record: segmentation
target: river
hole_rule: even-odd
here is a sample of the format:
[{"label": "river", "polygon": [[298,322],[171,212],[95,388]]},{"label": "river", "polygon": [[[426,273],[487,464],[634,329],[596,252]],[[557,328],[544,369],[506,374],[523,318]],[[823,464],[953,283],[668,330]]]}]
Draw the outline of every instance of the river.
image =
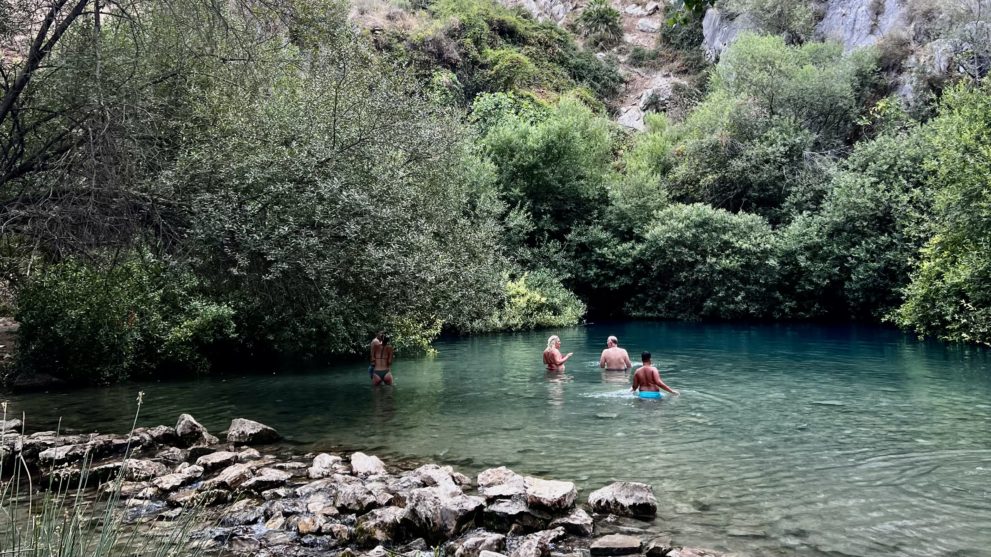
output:
[{"label": "river", "polygon": [[[563,352],[575,352],[563,375],[547,375],[539,361],[549,331],[440,340],[435,356],[397,358],[395,388],[371,389],[365,363],[352,362],[327,369],[220,377],[9,397],[11,414],[27,413],[30,430],[53,427],[60,416],[66,430],[122,432],[129,426],[137,390],[146,392],[140,424],[173,424],[179,412],[190,412],[217,434],[235,417],[249,417],[277,428],[298,450],[359,449],[384,457],[446,462],[469,474],[498,464],[546,478],[576,481],[582,500],[590,491],[617,479],[653,484],[659,503],[658,518],[648,527],[686,545],[699,545],[751,555],[852,556],[991,556],[991,354],[986,350],[921,342],[895,331],[871,327],[792,325],[725,325],[670,323],[620,323],[559,330]],[[628,393],[629,374],[599,371],[596,361],[608,334],[616,334],[636,362],[642,349],[651,351],[665,381],[683,394],[659,402],[633,399]]]}]

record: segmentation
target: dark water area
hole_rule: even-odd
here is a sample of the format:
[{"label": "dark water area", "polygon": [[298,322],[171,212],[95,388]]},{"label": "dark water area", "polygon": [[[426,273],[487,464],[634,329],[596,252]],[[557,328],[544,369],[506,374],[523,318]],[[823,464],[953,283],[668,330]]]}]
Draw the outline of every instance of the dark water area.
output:
[{"label": "dark water area", "polygon": [[[869,327],[805,325],[715,325],[641,322],[598,325],[555,331],[440,340],[436,355],[397,359],[395,388],[371,389],[365,363],[351,362],[319,370],[217,377],[50,394],[10,395],[10,414],[27,413],[30,430],[53,428],[61,416],[63,429],[123,433],[130,425],[138,389],[146,392],[140,425],[173,424],[181,411],[193,414],[215,434],[225,429],[233,417],[249,417],[277,428],[297,450],[360,449],[380,456],[451,463],[467,474],[503,464],[519,472],[577,482],[582,500],[590,491],[617,479],[653,484],[659,503],[658,518],[647,527],[682,544],[707,546],[748,555],[859,556],[991,556],[991,354],[986,350],[922,342],[893,330]],[[642,401],[629,396],[630,373],[600,371],[596,362],[608,334],[616,334],[633,357],[649,349],[665,381],[683,394],[660,401]],[[539,356],[552,332],[562,336],[562,352],[576,352],[562,375],[546,374]]]}]

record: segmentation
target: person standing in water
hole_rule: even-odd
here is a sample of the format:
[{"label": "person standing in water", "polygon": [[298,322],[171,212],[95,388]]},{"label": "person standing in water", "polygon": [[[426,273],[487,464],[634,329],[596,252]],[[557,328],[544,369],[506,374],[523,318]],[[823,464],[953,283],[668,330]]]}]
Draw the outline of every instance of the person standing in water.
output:
[{"label": "person standing in water", "polygon": [[373,359],[372,382],[373,386],[377,386],[382,384],[393,385],[393,377],[391,373],[391,367],[394,357],[394,351],[393,347],[389,345],[389,336],[383,335],[379,346],[373,350]]},{"label": "person standing in water", "polygon": [[672,394],[676,395],[680,394],[679,391],[672,389],[661,380],[658,370],[652,366],[650,353],[646,351],[642,353],[643,365],[635,372],[631,391],[639,391],[640,398],[661,398],[660,391],[662,389]]},{"label": "person standing in water", "polygon": [[600,357],[599,366],[607,371],[626,371],[632,368],[632,363],[626,350],[618,347],[618,339],[614,336],[609,336],[607,340],[607,347],[602,353]]},{"label": "person standing in water", "polygon": [[564,363],[574,354],[569,352],[567,355],[562,356],[560,350],[561,343],[560,338],[556,335],[552,335],[548,340],[546,348],[543,353],[543,361],[548,372],[563,372],[565,369]]},{"label": "person standing in water", "polygon": [[385,336],[385,331],[379,331],[372,340],[370,344],[370,357],[368,371],[370,378],[374,375],[373,372],[375,368],[375,359],[377,348],[382,345],[382,340]]}]

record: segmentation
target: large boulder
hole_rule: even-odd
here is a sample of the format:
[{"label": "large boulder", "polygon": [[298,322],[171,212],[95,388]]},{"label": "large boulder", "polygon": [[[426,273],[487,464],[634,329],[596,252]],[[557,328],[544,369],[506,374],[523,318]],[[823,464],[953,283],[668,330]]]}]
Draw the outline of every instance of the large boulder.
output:
[{"label": "large boulder", "polygon": [[406,509],[400,507],[390,506],[373,510],[358,518],[354,534],[356,541],[360,544],[368,546],[397,541],[400,536],[401,528],[401,522],[406,513]]},{"label": "large boulder", "polygon": [[371,490],[359,482],[336,485],[334,489],[335,493],[334,502],[336,508],[358,513],[363,513],[375,507],[379,506],[379,500]]},{"label": "large boulder", "polygon": [[255,421],[241,418],[235,418],[228,429],[227,438],[228,443],[253,445],[251,444],[264,444],[276,442],[282,438],[275,429]]},{"label": "large boulder", "polygon": [[342,457],[331,455],[325,453],[321,453],[316,456],[308,470],[308,476],[312,479],[319,479],[329,477],[335,473],[335,467],[342,463]]},{"label": "large boulder", "polygon": [[18,419],[14,419],[10,420],[0,420],[0,433],[6,434],[19,432],[23,427],[22,421]]},{"label": "large boulder", "polygon": [[216,442],[216,437],[211,436],[205,427],[189,414],[181,414],[178,419],[175,429],[176,436],[180,445],[187,447],[198,444],[204,444],[208,445]]},{"label": "large boulder", "polygon": [[607,513],[626,516],[643,517],[656,516],[657,503],[651,487],[646,484],[634,482],[616,482],[593,492],[589,495],[588,502],[594,512]]},{"label": "large boulder", "polygon": [[756,30],[759,26],[746,14],[734,18],[728,13],[716,8],[709,8],[706,12],[702,22],[703,34],[703,41],[702,48],[707,58],[711,61],[716,61],[725,50],[736,41],[739,36],[748,31]]},{"label": "large boulder", "polygon": [[639,538],[632,536],[620,534],[611,534],[597,539],[591,544],[590,549],[591,555],[595,557],[604,556],[630,555],[639,553],[642,546],[642,542]]},{"label": "large boulder", "polygon": [[362,477],[387,473],[383,463],[378,457],[370,456],[360,452],[356,452],[352,454],[350,459],[353,473],[358,476]]},{"label": "large boulder", "polygon": [[435,542],[452,538],[474,524],[479,512],[486,502],[482,497],[468,496],[461,493],[454,494],[439,487],[428,487],[411,490],[407,500],[407,512],[404,522],[408,523],[410,531],[430,541]]},{"label": "large boulder", "polygon": [[422,485],[427,487],[434,486],[441,487],[450,491],[461,492],[458,482],[455,480],[453,468],[449,466],[442,467],[435,464],[426,464],[414,470],[411,475],[417,478]]},{"label": "large boulder", "polygon": [[524,477],[505,467],[499,467],[485,470],[477,475],[477,482],[480,493],[488,499],[512,498],[526,495],[526,483]]},{"label": "large boulder", "polygon": [[539,510],[530,508],[523,497],[518,496],[510,499],[502,499],[492,502],[485,507],[482,520],[485,527],[499,532],[507,532],[511,531],[523,533],[535,532],[546,528],[552,517],[548,514]]},{"label": "large boulder", "polygon": [[529,476],[525,478],[527,504],[532,507],[537,507],[555,511],[565,511],[573,507],[577,492],[574,482],[546,480]]}]

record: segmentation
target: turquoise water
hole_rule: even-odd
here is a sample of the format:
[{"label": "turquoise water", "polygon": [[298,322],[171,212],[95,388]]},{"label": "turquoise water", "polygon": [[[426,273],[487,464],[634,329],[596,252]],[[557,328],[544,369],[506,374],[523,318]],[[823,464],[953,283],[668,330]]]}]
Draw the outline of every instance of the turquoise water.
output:
[{"label": "turquoise water", "polygon": [[[359,448],[385,457],[439,460],[469,472],[503,464],[522,472],[577,482],[583,495],[615,479],[652,483],[659,499],[659,516],[647,528],[670,535],[677,543],[712,547],[751,555],[868,556],[991,556],[991,356],[987,351],[920,342],[891,330],[852,327],[699,325],[672,323],[627,323],[537,333],[497,335],[440,341],[434,357],[397,358],[395,388],[371,389],[365,363],[352,362],[324,370],[224,378],[11,397],[13,412],[26,412],[34,428],[50,427],[61,415],[64,428],[123,432],[128,427],[137,389],[146,391],[141,424],[173,423],[180,412],[191,412],[215,433],[225,429],[232,417],[249,417],[276,427],[300,450]],[[665,381],[683,395],[659,401],[636,400],[628,394],[629,374],[599,371],[596,361],[608,334],[616,334],[632,355],[650,349]],[[562,336],[562,352],[576,352],[561,376],[543,372],[539,356],[551,332]]]}]

